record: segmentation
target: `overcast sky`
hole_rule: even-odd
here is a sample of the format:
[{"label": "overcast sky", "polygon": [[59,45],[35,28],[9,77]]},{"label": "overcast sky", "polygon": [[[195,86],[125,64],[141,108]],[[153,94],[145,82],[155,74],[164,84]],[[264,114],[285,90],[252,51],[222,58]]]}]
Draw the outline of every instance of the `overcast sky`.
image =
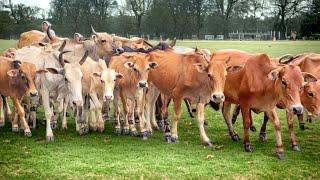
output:
[{"label": "overcast sky", "polygon": [[[15,4],[21,3],[25,4],[29,6],[37,6],[48,11],[50,7],[50,0],[12,0],[12,3]],[[117,0],[119,4],[123,4],[125,0]]]}]

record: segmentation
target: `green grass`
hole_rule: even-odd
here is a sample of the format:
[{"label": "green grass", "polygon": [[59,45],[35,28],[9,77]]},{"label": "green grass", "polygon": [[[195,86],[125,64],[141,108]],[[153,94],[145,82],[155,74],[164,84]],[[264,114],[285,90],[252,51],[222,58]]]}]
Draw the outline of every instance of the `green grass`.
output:
[{"label": "green grass", "polygon": [[[45,126],[38,125],[37,129],[32,131],[34,137],[26,138],[21,134],[12,133],[8,123],[5,127],[0,129],[0,179],[60,179],[64,178],[81,179],[89,178],[94,179],[196,179],[280,179],[284,178],[297,179],[320,179],[320,121],[306,124],[309,129],[302,131],[298,128],[298,123],[295,119],[295,130],[302,152],[293,152],[291,149],[284,112],[279,110],[282,127],[282,133],[286,157],[285,161],[279,161],[275,155],[275,143],[273,127],[269,123],[267,129],[268,139],[265,143],[258,140],[258,132],[250,132],[251,141],[256,150],[252,153],[244,152],[242,142],[232,142],[228,135],[227,129],[220,112],[215,112],[207,107],[205,115],[210,125],[205,129],[209,137],[214,143],[215,148],[207,148],[200,144],[199,133],[195,119],[190,118],[183,106],[183,113],[179,127],[179,134],[180,142],[176,144],[164,144],[162,133],[156,132],[150,139],[143,141],[138,138],[126,136],[119,136],[114,134],[111,122],[106,122],[106,130],[103,134],[97,133],[90,133],[84,136],[80,136],[76,133],[73,118],[68,119],[69,128],[66,132],[58,129],[54,130],[55,142],[45,143]],[[224,41],[212,42],[180,41],[178,45],[196,46],[213,50],[228,48],[242,49],[251,52],[265,52],[275,57],[290,53],[319,52],[320,42],[301,41],[293,42],[286,41],[270,42],[250,42]],[[260,115],[254,115],[254,123],[258,129],[261,125],[263,118],[261,113]],[[234,126],[241,137],[243,132],[240,118]],[[0,48],[4,49],[15,43],[11,41],[0,41]],[[43,110],[38,113],[40,119],[43,119]]]}]

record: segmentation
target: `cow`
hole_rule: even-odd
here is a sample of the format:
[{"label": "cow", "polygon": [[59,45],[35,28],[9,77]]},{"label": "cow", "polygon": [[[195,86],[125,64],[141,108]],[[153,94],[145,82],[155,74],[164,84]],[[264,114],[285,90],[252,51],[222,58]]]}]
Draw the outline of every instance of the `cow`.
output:
[{"label": "cow", "polygon": [[[37,96],[38,92],[34,83],[36,72],[36,66],[30,63],[20,61],[11,59],[10,58],[0,57],[0,81],[1,87],[0,85],[1,102],[3,102],[2,96],[7,96],[12,98],[15,110],[14,117],[12,123],[12,131],[19,132],[18,122],[19,118],[24,130],[24,135],[28,137],[32,135],[29,127],[25,119],[25,113],[23,107],[21,106],[21,102],[24,96]],[[4,119],[3,112],[1,112],[0,126],[4,126]],[[3,110],[3,103],[1,103],[1,111]]]},{"label": "cow", "polygon": [[[34,47],[24,48],[17,51],[16,58],[23,62],[27,62],[34,63],[38,69],[42,69],[46,70],[46,71],[42,71],[36,79],[36,84],[41,96],[42,103],[44,107],[45,111],[46,125],[46,140],[49,141],[55,140],[53,134],[50,121],[53,115],[52,111],[50,107],[50,94],[56,94],[55,100],[60,102],[64,100],[66,104],[67,102],[64,98],[70,97],[70,101],[79,110],[76,118],[79,122],[77,129],[80,135],[86,133],[88,129],[80,116],[82,115],[82,109],[83,105],[81,80],[83,75],[81,71],[81,66],[85,61],[88,54],[89,53],[85,53],[81,59],[77,57],[71,58],[64,58],[63,55],[71,52],[65,51],[60,48],[51,52],[46,52],[38,48]],[[63,114],[65,119],[66,114],[65,109]],[[27,57],[35,57],[31,59]],[[46,73],[48,71],[51,73]]]},{"label": "cow", "polygon": [[[113,100],[114,96],[113,93],[115,85],[117,81],[123,78],[123,76],[121,73],[117,73],[114,69],[107,68],[105,61],[101,59],[97,62],[88,57],[88,58],[85,62],[81,67],[83,75],[82,83],[83,89],[83,98],[88,99],[86,103],[90,103],[84,105],[85,109],[84,111],[86,119],[89,119],[89,124],[90,130],[95,131],[103,132],[105,127],[104,126],[104,121],[102,115],[102,106],[104,101],[108,101]],[[66,123],[63,122],[61,126],[66,127]],[[88,106],[90,109],[90,116],[89,111]]]},{"label": "cow", "polygon": [[155,102],[160,92],[169,97],[169,98],[173,98],[174,106],[174,114],[172,128],[172,135],[170,132],[167,122],[165,122],[165,140],[168,142],[176,142],[178,139],[177,125],[181,115],[181,101],[184,99],[188,99],[193,103],[197,103],[197,117],[201,140],[205,145],[212,146],[210,140],[205,133],[204,124],[204,107],[211,99],[217,103],[222,103],[225,99],[223,92],[225,78],[228,72],[234,72],[242,68],[234,67],[227,67],[226,63],[221,61],[207,61],[203,56],[196,54],[179,54],[168,51],[155,51],[150,53],[150,59],[158,64],[157,68],[149,73],[149,82],[155,86],[149,86],[148,92],[146,98],[146,114],[154,113],[155,106],[154,108]]},{"label": "cow", "polygon": [[[213,56],[215,60],[223,59],[229,55],[229,59],[228,64],[231,65],[244,65],[250,57],[254,57],[254,54],[250,54],[246,52],[237,50],[223,50],[215,52]],[[311,98],[306,96],[307,92],[307,88],[309,91],[316,92],[317,90],[317,84],[313,82],[308,82],[303,88],[303,92],[300,96],[302,104],[306,109],[310,109],[315,106],[319,104],[316,98]],[[296,142],[295,134],[293,130],[292,121],[293,112],[287,111],[287,119],[289,130],[292,146],[293,150],[298,151],[300,149]],[[229,121],[226,121],[229,129],[229,132],[233,140],[239,140],[239,138],[232,129],[232,125],[235,122],[236,117],[240,111],[240,107],[241,106],[237,105],[233,114],[232,120],[232,124]],[[260,135],[260,139],[265,140],[266,136],[265,132],[267,120],[268,120],[266,113],[265,115],[264,122],[261,128]],[[224,108],[224,113],[223,113],[225,120],[229,120],[228,104],[225,110]],[[309,74],[304,74],[306,81],[317,81]],[[277,103],[277,107],[284,109],[286,108],[284,103],[280,101]],[[252,126],[252,120],[250,123],[250,129],[254,131],[256,127]],[[312,113],[317,109],[313,108]],[[274,61],[272,64],[276,64]],[[299,117],[303,115],[298,115]]]},{"label": "cow", "polygon": [[120,113],[119,103],[120,97],[122,102],[125,115],[125,121],[123,127],[123,133],[128,134],[137,135],[137,131],[135,126],[134,117],[134,112],[136,107],[136,113],[139,119],[139,127],[140,133],[143,139],[146,139],[149,134],[148,133],[145,128],[144,106],[145,104],[145,92],[148,87],[148,77],[149,73],[153,71],[157,67],[157,63],[151,61],[149,54],[139,53],[134,52],[132,53],[125,53],[118,56],[112,57],[110,62],[109,67],[120,73],[124,75],[124,78],[119,80],[116,87],[114,94],[114,104],[116,115],[116,132],[121,134]]},{"label": "cow", "polygon": [[[303,107],[300,100],[300,90],[303,86],[303,77],[307,78],[313,76],[306,73],[302,73],[299,67],[292,65],[284,66],[274,64],[266,54],[255,54],[250,57],[245,64],[244,69],[237,73],[228,75],[224,92],[226,96],[226,100],[223,109],[223,113],[225,118],[230,109],[231,103],[240,104],[240,106],[243,118],[244,132],[244,148],[246,152],[252,152],[253,148],[250,143],[248,130],[252,121],[250,108],[256,112],[266,112],[268,116],[273,122],[275,130],[275,135],[277,144],[276,153],[279,159],[284,159],[284,153],[281,136],[280,123],[275,108],[277,103],[281,100],[284,102],[287,111],[296,114],[301,114],[303,111]],[[229,124],[231,124],[230,119],[225,119]],[[229,129],[230,134],[234,129]]]}]

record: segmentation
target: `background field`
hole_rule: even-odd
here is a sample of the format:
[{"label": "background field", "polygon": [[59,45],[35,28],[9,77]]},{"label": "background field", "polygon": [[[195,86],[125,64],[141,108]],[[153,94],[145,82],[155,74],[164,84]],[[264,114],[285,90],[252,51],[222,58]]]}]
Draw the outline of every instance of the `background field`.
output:
[{"label": "background field", "polygon": [[[75,131],[74,121],[71,116],[68,120],[69,129],[65,132],[60,129],[54,130],[55,142],[45,143],[45,127],[39,124],[36,130],[32,130],[33,136],[29,138],[25,138],[22,133],[18,134],[12,133],[8,122],[5,128],[0,128],[0,179],[22,178],[43,179],[50,178],[54,179],[69,178],[86,179],[84,178],[101,179],[111,178],[120,179],[141,179],[145,178],[152,179],[210,179],[214,178],[233,179],[259,179],[264,178],[271,179],[290,178],[295,179],[320,178],[320,142],[320,121],[305,125],[309,128],[303,132],[298,127],[298,123],[295,119],[295,130],[302,152],[293,152],[291,149],[284,112],[279,110],[282,127],[282,133],[286,157],[285,161],[279,161],[275,155],[275,143],[273,127],[270,123],[267,128],[268,140],[261,143],[258,138],[258,132],[250,132],[251,144],[256,148],[252,154],[244,152],[242,142],[233,142],[229,137],[226,126],[220,113],[207,108],[205,114],[209,124],[206,130],[209,137],[214,143],[214,148],[207,148],[200,144],[199,133],[195,119],[188,117],[185,107],[179,126],[179,134],[180,142],[176,144],[165,144],[161,132],[155,132],[151,138],[145,141],[135,137],[114,135],[111,122],[106,122],[106,130],[103,134],[93,133],[80,137]],[[299,41],[295,42],[283,41],[272,42],[242,41],[179,41],[177,45],[183,45],[193,47],[207,48],[213,51],[218,49],[233,48],[254,52],[263,52],[275,57],[290,53],[316,52],[320,53],[320,42],[314,41]],[[0,52],[5,49],[14,45],[15,41],[8,41],[0,40]],[[254,123],[259,130],[263,119],[262,115],[254,115]],[[243,133],[241,119],[234,125],[241,138]],[[43,119],[43,113],[41,109],[38,114],[39,119]]]}]

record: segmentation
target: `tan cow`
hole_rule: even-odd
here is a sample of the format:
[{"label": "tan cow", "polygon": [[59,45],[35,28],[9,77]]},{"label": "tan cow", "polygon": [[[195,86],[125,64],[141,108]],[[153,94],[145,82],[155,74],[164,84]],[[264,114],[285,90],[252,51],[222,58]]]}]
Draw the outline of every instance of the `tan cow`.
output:
[{"label": "tan cow", "polygon": [[[1,71],[0,76],[0,94],[4,96],[8,96],[12,98],[15,109],[15,112],[12,124],[12,131],[19,132],[18,123],[19,118],[23,127],[25,136],[31,137],[31,132],[29,127],[25,119],[25,113],[23,108],[21,105],[22,98],[25,96],[37,96],[38,92],[34,83],[36,72],[36,66],[30,63],[23,62],[15,60],[14,62],[11,58],[0,57],[0,67]],[[1,126],[5,125],[4,124],[3,112],[1,112],[0,125]],[[3,106],[1,102],[1,111]]]},{"label": "tan cow", "polygon": [[[119,73],[116,73],[116,71],[107,67],[103,59],[101,59],[97,62],[88,57],[85,63],[81,67],[82,72],[83,76],[82,82],[83,88],[84,99],[88,99],[86,103],[90,103],[85,105],[85,116],[90,122],[89,126],[92,131],[96,131],[103,132],[105,127],[104,126],[104,121],[102,115],[102,108],[103,102],[109,100],[113,100],[114,96],[113,93],[116,81],[123,78],[123,75]],[[88,105],[90,106],[90,116],[89,112]],[[63,128],[65,123],[62,123]]]},{"label": "tan cow", "polygon": [[149,55],[142,53],[125,53],[121,55],[113,57],[110,62],[109,67],[120,73],[124,75],[124,78],[120,80],[116,87],[115,92],[114,106],[116,113],[116,132],[121,133],[120,116],[120,111],[118,102],[121,98],[125,115],[125,122],[123,126],[123,134],[129,134],[136,135],[137,133],[134,120],[134,111],[136,106],[136,112],[139,118],[139,126],[140,132],[143,138],[147,138],[148,133],[145,129],[144,106],[144,93],[148,86],[148,74],[153,71],[153,69],[157,67],[157,63],[151,61]]},{"label": "tan cow", "polygon": [[227,67],[225,62],[211,61],[208,62],[203,56],[196,54],[191,54],[187,55],[174,53],[169,51],[155,51],[150,54],[151,58],[150,59],[158,64],[159,67],[149,73],[149,80],[156,88],[149,87],[146,102],[146,114],[154,113],[154,108],[155,102],[159,94],[159,91],[165,95],[173,98],[174,106],[174,112],[172,128],[172,135],[169,133],[168,124],[166,124],[165,137],[166,141],[170,142],[174,142],[178,140],[177,126],[181,115],[181,103],[183,99],[188,99],[193,103],[197,103],[197,116],[200,133],[200,137],[202,142],[207,145],[212,146],[210,140],[205,133],[204,124],[204,107],[211,99],[217,103],[222,103],[224,100],[224,96],[223,91],[225,78],[228,72],[232,72],[241,68],[235,67]]}]

